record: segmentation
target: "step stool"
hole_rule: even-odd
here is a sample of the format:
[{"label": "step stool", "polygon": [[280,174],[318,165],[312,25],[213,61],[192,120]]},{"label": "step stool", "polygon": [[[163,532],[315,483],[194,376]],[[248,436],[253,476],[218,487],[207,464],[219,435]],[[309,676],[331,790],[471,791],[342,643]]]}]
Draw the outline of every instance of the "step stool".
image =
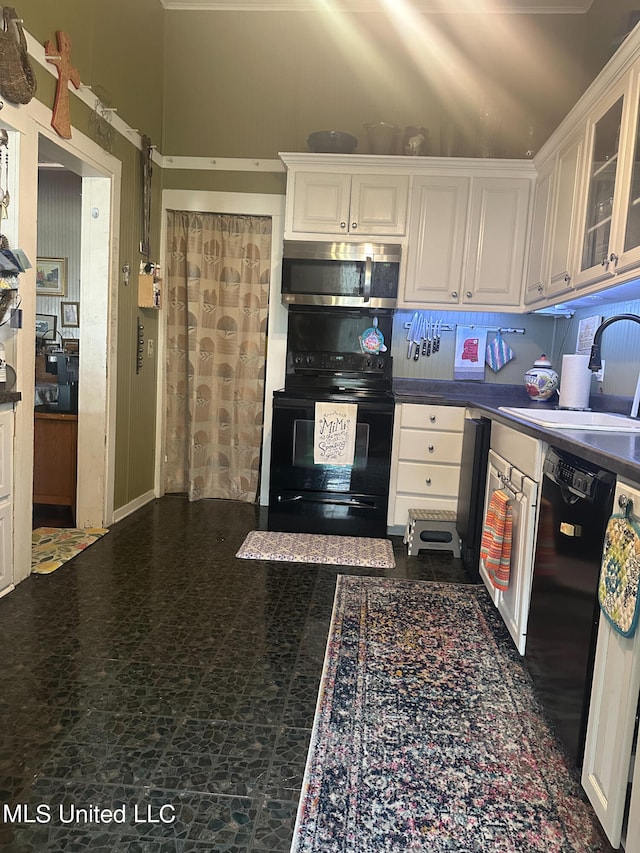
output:
[{"label": "step stool", "polygon": [[[441,510],[409,509],[408,520],[404,537],[404,541],[408,546],[408,556],[416,556],[421,549],[450,550],[456,558],[460,558],[461,554],[459,537],[456,524],[456,515],[455,511]],[[434,538],[422,539],[421,533],[434,534]]]}]

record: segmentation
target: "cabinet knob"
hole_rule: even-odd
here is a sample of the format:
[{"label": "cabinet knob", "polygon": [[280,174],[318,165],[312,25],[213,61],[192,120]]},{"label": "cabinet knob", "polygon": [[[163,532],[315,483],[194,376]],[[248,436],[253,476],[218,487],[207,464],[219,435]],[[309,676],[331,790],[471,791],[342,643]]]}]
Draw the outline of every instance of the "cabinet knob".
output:
[{"label": "cabinet knob", "polygon": [[539,293],[542,293],[544,289],[543,285],[542,284],[538,284],[537,289]]},{"label": "cabinet knob", "polygon": [[340,228],[345,229],[347,228],[346,223],[347,222],[343,221],[341,222],[340,223]]},{"label": "cabinet knob", "polygon": [[609,263],[609,260],[607,256],[603,256],[601,264],[604,268],[607,268]]},{"label": "cabinet knob", "polygon": [[571,282],[571,277],[567,272],[564,277],[565,283],[568,284]]},{"label": "cabinet knob", "polygon": [[467,291],[466,294],[466,298],[472,298],[473,294],[471,291]]},{"label": "cabinet knob", "polygon": [[351,225],[351,229],[353,230],[357,229],[358,225],[357,222],[352,222]]},{"label": "cabinet knob", "polygon": [[453,291],[451,294],[451,297],[455,299],[459,298],[458,297],[458,293],[457,291]]},{"label": "cabinet knob", "polygon": [[427,486],[430,486],[432,481],[430,477],[429,477],[425,479],[425,482]]},{"label": "cabinet knob", "polygon": [[430,444],[429,446],[428,444],[428,450],[430,453],[434,452],[434,445]]},{"label": "cabinet knob", "polygon": [[612,252],[609,257],[609,262],[616,265],[619,259],[619,256]]},{"label": "cabinet knob", "polygon": [[436,415],[432,414],[431,413],[430,418],[429,416],[430,422],[434,423],[436,420]]}]

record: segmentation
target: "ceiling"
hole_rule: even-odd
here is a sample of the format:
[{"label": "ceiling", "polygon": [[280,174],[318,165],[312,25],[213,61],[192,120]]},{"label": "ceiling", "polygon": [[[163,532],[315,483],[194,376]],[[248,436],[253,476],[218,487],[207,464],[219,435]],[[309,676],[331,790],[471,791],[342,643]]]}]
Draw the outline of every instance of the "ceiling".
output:
[{"label": "ceiling", "polygon": [[[431,13],[445,12],[449,14],[489,13],[566,14],[582,14],[588,11],[595,0],[403,0],[421,11]],[[160,0],[164,8],[174,10],[276,11],[309,11],[333,6],[338,9],[365,12],[379,10],[390,2],[399,2],[399,0]]]}]

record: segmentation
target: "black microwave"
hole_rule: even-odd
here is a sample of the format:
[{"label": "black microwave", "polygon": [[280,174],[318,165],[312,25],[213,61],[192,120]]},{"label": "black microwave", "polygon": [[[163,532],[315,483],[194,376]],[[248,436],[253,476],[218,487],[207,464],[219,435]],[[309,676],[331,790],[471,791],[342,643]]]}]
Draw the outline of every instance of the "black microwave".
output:
[{"label": "black microwave", "polygon": [[292,241],[285,241],[283,250],[282,301],[284,305],[308,305],[332,307],[396,308],[401,256],[401,246],[394,244]]}]

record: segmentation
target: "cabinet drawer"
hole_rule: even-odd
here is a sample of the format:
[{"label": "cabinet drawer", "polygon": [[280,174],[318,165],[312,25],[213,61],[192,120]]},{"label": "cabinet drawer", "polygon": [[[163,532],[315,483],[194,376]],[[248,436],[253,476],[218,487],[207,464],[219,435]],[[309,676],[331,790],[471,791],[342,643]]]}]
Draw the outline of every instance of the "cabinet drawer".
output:
[{"label": "cabinet drawer", "polygon": [[463,434],[459,433],[411,429],[402,428],[400,433],[399,450],[399,459],[412,460],[422,462],[450,463],[458,465],[461,459]]},{"label": "cabinet drawer", "polygon": [[465,407],[429,405],[401,404],[401,426],[417,429],[431,429],[457,431],[462,431],[464,426],[465,412]]},{"label": "cabinet drawer", "polygon": [[423,496],[444,496],[453,497],[458,495],[460,470],[459,465],[445,465],[400,461],[398,467],[397,492],[411,493]]}]

